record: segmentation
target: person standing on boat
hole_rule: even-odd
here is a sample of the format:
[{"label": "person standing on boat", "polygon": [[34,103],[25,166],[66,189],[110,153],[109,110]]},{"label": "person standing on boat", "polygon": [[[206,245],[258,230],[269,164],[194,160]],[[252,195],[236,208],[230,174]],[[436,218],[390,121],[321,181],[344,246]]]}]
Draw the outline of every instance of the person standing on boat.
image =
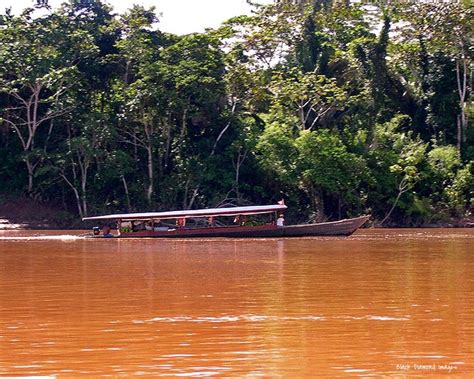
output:
[{"label": "person standing on boat", "polygon": [[277,220],[276,219],[276,223],[277,227],[283,227],[284,225],[284,219],[283,214],[280,214]]}]

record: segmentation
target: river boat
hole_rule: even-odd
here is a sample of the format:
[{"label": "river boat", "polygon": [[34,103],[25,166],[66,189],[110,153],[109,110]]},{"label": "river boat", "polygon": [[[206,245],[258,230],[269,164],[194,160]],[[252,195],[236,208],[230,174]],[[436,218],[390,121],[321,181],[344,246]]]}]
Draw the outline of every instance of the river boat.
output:
[{"label": "river boat", "polygon": [[[115,214],[83,218],[83,221],[97,221],[104,222],[108,225],[115,222],[119,234],[115,237],[126,238],[170,238],[213,237],[248,238],[296,237],[317,236],[349,236],[364,224],[371,217],[367,215],[358,217],[329,222],[278,226],[276,221],[279,214],[288,208],[283,203],[274,205],[254,206],[160,212]],[[107,225],[107,232],[101,235],[97,226],[95,230],[95,236],[112,236]]]}]

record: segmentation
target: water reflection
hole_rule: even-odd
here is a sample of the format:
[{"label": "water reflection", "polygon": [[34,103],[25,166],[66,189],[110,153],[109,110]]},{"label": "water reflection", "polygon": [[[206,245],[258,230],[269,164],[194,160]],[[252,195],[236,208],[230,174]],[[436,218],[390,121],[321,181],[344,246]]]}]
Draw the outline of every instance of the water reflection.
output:
[{"label": "water reflection", "polygon": [[60,377],[106,375],[194,376],[310,376],[316,373],[323,376],[440,375],[447,373],[465,375],[473,372],[474,338],[474,317],[471,313],[474,303],[474,261],[472,257],[473,230],[399,230],[385,231],[363,230],[351,238],[328,238],[248,240],[85,240],[76,236],[41,232],[0,233],[0,375],[55,375]]}]

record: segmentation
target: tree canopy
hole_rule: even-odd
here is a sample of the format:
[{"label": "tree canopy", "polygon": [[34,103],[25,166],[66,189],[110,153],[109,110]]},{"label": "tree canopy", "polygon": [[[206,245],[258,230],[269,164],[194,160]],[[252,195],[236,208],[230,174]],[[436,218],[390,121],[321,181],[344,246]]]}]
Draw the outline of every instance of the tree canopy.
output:
[{"label": "tree canopy", "polygon": [[473,208],[474,172],[472,80],[474,59],[473,8],[466,2],[419,2],[277,1],[270,5],[256,6],[252,15],[232,18],[217,29],[180,36],[160,31],[158,10],[135,5],[121,15],[100,1],[69,1],[53,11],[44,0],[35,5],[45,9],[40,17],[32,7],[15,16],[7,8],[0,17],[0,194],[24,194],[82,216],[104,212],[215,207],[221,204],[272,203],[284,197],[293,209],[288,216],[295,221],[335,219],[370,212],[379,224],[422,225],[470,217]]}]

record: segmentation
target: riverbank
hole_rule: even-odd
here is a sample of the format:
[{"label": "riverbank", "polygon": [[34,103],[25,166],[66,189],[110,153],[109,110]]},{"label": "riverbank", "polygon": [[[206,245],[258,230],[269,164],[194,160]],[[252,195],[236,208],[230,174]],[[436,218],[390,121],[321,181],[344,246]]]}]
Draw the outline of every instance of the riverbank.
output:
[{"label": "riverbank", "polygon": [[80,220],[73,214],[60,209],[52,205],[44,204],[39,203],[31,199],[23,197],[17,198],[10,198],[0,197],[0,230],[35,229],[71,229],[81,227],[79,224]]},{"label": "riverbank", "polygon": [[[39,203],[31,199],[23,197],[17,198],[10,198],[0,197],[0,230],[37,229],[81,229],[85,227],[78,216],[69,212],[60,209],[53,205]],[[435,228],[455,228],[474,227],[474,216],[458,219],[451,219],[441,222],[414,226],[416,227]],[[410,227],[414,227],[413,225],[403,225],[386,223],[383,227],[391,228]],[[368,225],[378,227],[376,221]]]}]

